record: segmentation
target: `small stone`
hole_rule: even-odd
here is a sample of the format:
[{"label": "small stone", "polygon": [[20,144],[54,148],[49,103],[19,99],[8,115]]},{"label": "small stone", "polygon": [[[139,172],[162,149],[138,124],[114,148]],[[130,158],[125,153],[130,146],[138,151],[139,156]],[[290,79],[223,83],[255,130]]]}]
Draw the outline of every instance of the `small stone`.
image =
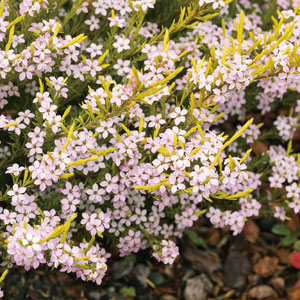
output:
[{"label": "small stone", "polygon": [[256,263],[253,268],[254,272],[261,276],[262,277],[268,277],[274,274],[274,271],[275,273],[279,261],[277,257],[273,257],[265,256]]},{"label": "small stone", "polygon": [[281,277],[275,277],[270,280],[270,283],[276,290],[280,292],[280,291],[284,291],[285,289],[285,282],[283,278]]},{"label": "small stone", "polygon": [[251,288],[248,294],[248,297],[251,298],[259,300],[262,299],[273,297],[275,298],[279,296],[277,294],[274,290],[274,289],[269,286],[265,285],[262,285],[258,286]]},{"label": "small stone", "polygon": [[149,276],[151,272],[150,268],[146,265],[143,264],[139,264],[133,269],[133,273],[137,280],[145,287],[147,287],[147,283],[146,281]]},{"label": "small stone", "polygon": [[89,292],[88,293],[88,297],[92,300],[100,300],[103,295],[106,295],[102,292],[96,291],[91,291]]},{"label": "small stone", "polygon": [[187,283],[184,292],[184,299],[187,300],[204,300],[206,299],[208,294],[211,292],[213,287],[211,282],[205,274],[202,274],[198,276],[187,280]]},{"label": "small stone", "polygon": [[276,254],[279,259],[280,264],[285,264],[289,265],[290,263],[290,251],[287,249],[285,249],[281,248],[283,249],[278,249],[276,252]]},{"label": "small stone", "polygon": [[133,267],[133,262],[130,261],[125,259],[123,259],[114,263],[112,268],[113,278],[116,280],[120,279],[127,275],[132,271]]},{"label": "small stone", "polygon": [[246,239],[251,243],[255,243],[259,235],[260,231],[259,227],[256,224],[253,220],[248,220],[250,221],[247,221],[244,227],[243,232]]},{"label": "small stone", "polygon": [[199,272],[204,272],[210,274],[211,274],[216,271],[221,269],[222,267],[220,260],[217,254],[212,254],[196,249],[187,248],[184,253],[185,258],[191,262],[192,266],[193,269]]},{"label": "small stone", "polygon": [[225,283],[229,286],[233,288],[241,288],[245,284],[247,279],[247,275],[250,273],[251,267],[249,260],[240,253],[241,252],[235,251],[231,251],[233,252],[230,252],[226,259],[224,269],[224,277]]}]

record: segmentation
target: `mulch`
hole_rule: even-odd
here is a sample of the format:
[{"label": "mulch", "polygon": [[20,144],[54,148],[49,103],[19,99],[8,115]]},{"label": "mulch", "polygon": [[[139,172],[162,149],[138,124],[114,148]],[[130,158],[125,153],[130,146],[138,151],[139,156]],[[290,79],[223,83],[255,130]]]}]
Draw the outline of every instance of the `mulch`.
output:
[{"label": "mulch", "polygon": [[[290,264],[290,256],[293,251],[292,247],[284,247],[281,243],[281,237],[272,233],[271,228],[276,222],[273,218],[252,220],[248,221],[242,234],[233,237],[228,230],[212,228],[203,217],[192,229],[198,238],[191,241],[191,235],[186,235],[179,241],[180,255],[173,265],[164,265],[155,261],[147,250],[122,259],[114,258],[110,260],[108,273],[100,286],[84,282],[70,274],[50,270],[46,268],[27,272],[20,268],[11,270],[5,281],[4,290],[5,294],[3,299],[12,300],[24,299],[41,300],[45,299],[62,300],[124,300],[128,299],[149,300],[175,300],[184,299],[189,300],[256,299],[279,300],[295,300],[300,299],[300,272]],[[294,232],[299,231],[299,217],[293,214],[291,220],[285,225]]]}]

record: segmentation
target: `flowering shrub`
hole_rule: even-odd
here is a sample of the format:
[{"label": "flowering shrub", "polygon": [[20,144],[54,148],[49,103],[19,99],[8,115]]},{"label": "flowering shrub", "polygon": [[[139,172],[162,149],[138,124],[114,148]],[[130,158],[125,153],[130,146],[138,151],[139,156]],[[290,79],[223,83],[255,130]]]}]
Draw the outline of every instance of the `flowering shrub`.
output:
[{"label": "flowering shrub", "polygon": [[[279,9],[270,19],[265,13],[266,7],[247,0],[231,5],[229,0],[175,1],[167,12],[162,1],[149,0],[95,1],[38,0],[0,1],[0,95],[0,158],[1,191],[0,226],[1,265],[9,269],[15,264],[28,270],[44,264],[100,284],[106,271],[110,247],[116,247],[121,257],[149,247],[158,261],[172,264],[179,252],[175,240],[203,214],[216,227],[228,226],[234,234],[240,233],[246,220],[253,216],[273,215],[284,221],[287,210],[300,211],[300,155],[293,151],[292,139],[299,124],[300,101],[299,92],[300,51],[297,46],[300,39],[300,18],[298,1],[278,1]],[[285,109],[270,126],[253,120],[251,114],[262,116],[271,111],[277,111],[281,106]],[[269,149],[265,154],[251,153],[251,146],[259,140],[268,141]],[[228,119],[235,129],[228,130]],[[174,12],[179,13],[172,21]]]}]

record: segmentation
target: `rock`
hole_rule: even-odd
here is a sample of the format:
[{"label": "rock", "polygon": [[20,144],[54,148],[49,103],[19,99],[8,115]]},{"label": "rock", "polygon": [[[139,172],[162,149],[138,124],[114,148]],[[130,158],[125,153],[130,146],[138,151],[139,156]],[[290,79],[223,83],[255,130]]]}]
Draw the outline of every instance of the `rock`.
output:
[{"label": "rock", "polygon": [[289,265],[290,263],[290,251],[287,249],[285,249],[281,248],[283,249],[278,249],[276,252],[276,254],[279,259],[280,264],[285,264]]},{"label": "rock", "polygon": [[259,286],[258,286],[251,288],[248,294],[248,297],[253,299],[257,299],[257,300],[273,297],[275,298],[279,296],[277,294],[274,290],[274,289],[269,286],[265,285],[261,285]]},{"label": "rock", "polygon": [[121,259],[123,260],[117,261],[113,264],[112,271],[113,275],[113,279],[117,280],[122,278],[127,275],[132,271],[133,267],[133,262],[126,259]]},{"label": "rock", "polygon": [[88,293],[88,297],[92,300],[100,300],[102,296],[106,295],[105,294],[105,293],[97,291],[89,291]]},{"label": "rock", "polygon": [[205,274],[202,274],[198,276],[187,280],[187,283],[184,292],[184,299],[187,300],[204,300],[206,299],[208,294],[211,292],[213,287],[211,282]]},{"label": "rock", "polygon": [[279,261],[277,257],[273,257],[265,256],[256,263],[253,268],[254,272],[261,276],[262,277],[268,277],[274,274],[274,271],[275,273]]},{"label": "rock", "polygon": [[248,220],[245,225],[243,230],[243,234],[244,234],[246,239],[251,243],[255,243],[259,235],[260,231],[259,227],[256,224],[253,220]]},{"label": "rock", "polygon": [[270,280],[270,284],[274,287],[276,291],[281,292],[285,290],[285,282],[283,278],[281,277],[275,277]]},{"label": "rock", "polygon": [[142,264],[138,264],[133,270],[133,273],[137,280],[145,287],[147,287],[147,283],[146,280],[149,276],[151,272],[150,268],[146,265]]},{"label": "rock", "polygon": [[247,279],[247,275],[250,273],[251,267],[250,263],[247,258],[243,256],[240,252],[236,251],[231,251],[233,252],[230,252],[226,259],[224,269],[224,277],[225,283],[229,286],[233,288],[240,288],[245,284]]},{"label": "rock", "polygon": [[222,268],[219,257],[218,258],[217,254],[212,254],[205,251],[202,251],[197,249],[187,248],[184,253],[185,258],[189,260],[191,262],[192,266],[193,269],[199,272],[202,272],[210,274]]}]

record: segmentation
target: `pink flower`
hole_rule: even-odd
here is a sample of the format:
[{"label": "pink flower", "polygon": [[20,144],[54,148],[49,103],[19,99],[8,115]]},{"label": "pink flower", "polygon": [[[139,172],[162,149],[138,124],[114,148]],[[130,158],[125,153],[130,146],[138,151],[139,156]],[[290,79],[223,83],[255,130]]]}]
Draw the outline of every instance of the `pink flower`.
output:
[{"label": "pink flower", "polygon": [[118,59],[117,62],[118,63],[113,66],[117,71],[117,74],[120,76],[124,76],[122,75],[130,73],[130,69],[131,70],[129,66],[130,65],[130,61],[128,60],[123,61],[122,59]]},{"label": "pink flower", "polygon": [[173,264],[174,261],[179,254],[179,249],[173,241],[169,240],[162,240],[161,244],[159,246],[155,245],[153,247],[154,250],[153,255],[158,261],[162,261],[165,264]]},{"label": "pink flower", "polygon": [[129,50],[130,48],[129,43],[130,45],[130,40],[127,38],[116,35],[115,37],[116,41],[117,42],[113,43],[113,47],[116,48],[118,53],[122,52],[124,50]]},{"label": "pink flower", "polygon": [[85,72],[90,72],[90,74],[93,78],[94,77],[98,74],[96,73],[99,72],[103,69],[99,66],[99,64],[98,60],[94,60],[86,59],[85,64]]},{"label": "pink flower", "polygon": [[294,182],[292,185],[286,186],[287,196],[288,198],[292,198],[296,200],[300,200],[300,188],[297,184],[297,183]]},{"label": "pink flower", "polygon": [[81,224],[85,225],[86,229],[89,231],[91,235],[94,235],[103,233],[105,229],[109,229],[110,218],[106,214],[101,211],[97,214],[95,213],[91,214],[85,213],[82,214],[83,219],[81,220]]},{"label": "pink flower", "polygon": [[24,194],[26,191],[26,187],[20,187],[16,184],[14,184],[13,187],[13,189],[8,191],[7,194],[12,197],[12,202],[18,202],[20,200],[25,200],[25,196]]},{"label": "pink flower", "polygon": [[101,133],[103,138],[106,139],[110,133],[111,134],[114,135],[116,131],[114,127],[113,128],[113,123],[110,119],[109,121],[101,121],[100,124],[96,129],[97,132]]},{"label": "pink flower", "polygon": [[181,108],[180,107],[176,107],[174,111],[175,112],[170,113],[169,116],[171,118],[175,119],[175,125],[177,125],[183,122],[185,122],[185,115],[187,114],[187,110],[185,109],[181,110]]},{"label": "pink flower", "polygon": [[104,181],[100,182],[100,185],[105,188],[106,192],[109,192],[107,193],[118,191],[118,185],[117,183],[119,179],[117,175],[113,177],[108,173],[106,173],[105,176],[106,181]]},{"label": "pink flower", "polygon": [[8,167],[5,173],[10,174],[12,174],[16,176],[19,176],[20,172],[21,172],[25,169],[24,167],[20,167],[17,163],[13,164],[12,166]]},{"label": "pink flower", "polygon": [[271,177],[269,177],[270,185],[270,187],[282,188],[282,184],[285,182],[285,178],[284,178],[277,174],[275,174]]},{"label": "pink flower", "polygon": [[103,204],[104,202],[102,195],[104,195],[105,191],[105,190],[101,188],[99,189],[98,185],[95,182],[92,187],[92,189],[88,189],[84,192],[89,195],[89,201],[96,203]]},{"label": "pink flower", "polygon": [[86,20],[85,23],[86,24],[90,26],[90,29],[91,31],[99,29],[100,28],[99,24],[100,20],[101,19],[95,18],[96,17],[92,15],[89,20]]}]

